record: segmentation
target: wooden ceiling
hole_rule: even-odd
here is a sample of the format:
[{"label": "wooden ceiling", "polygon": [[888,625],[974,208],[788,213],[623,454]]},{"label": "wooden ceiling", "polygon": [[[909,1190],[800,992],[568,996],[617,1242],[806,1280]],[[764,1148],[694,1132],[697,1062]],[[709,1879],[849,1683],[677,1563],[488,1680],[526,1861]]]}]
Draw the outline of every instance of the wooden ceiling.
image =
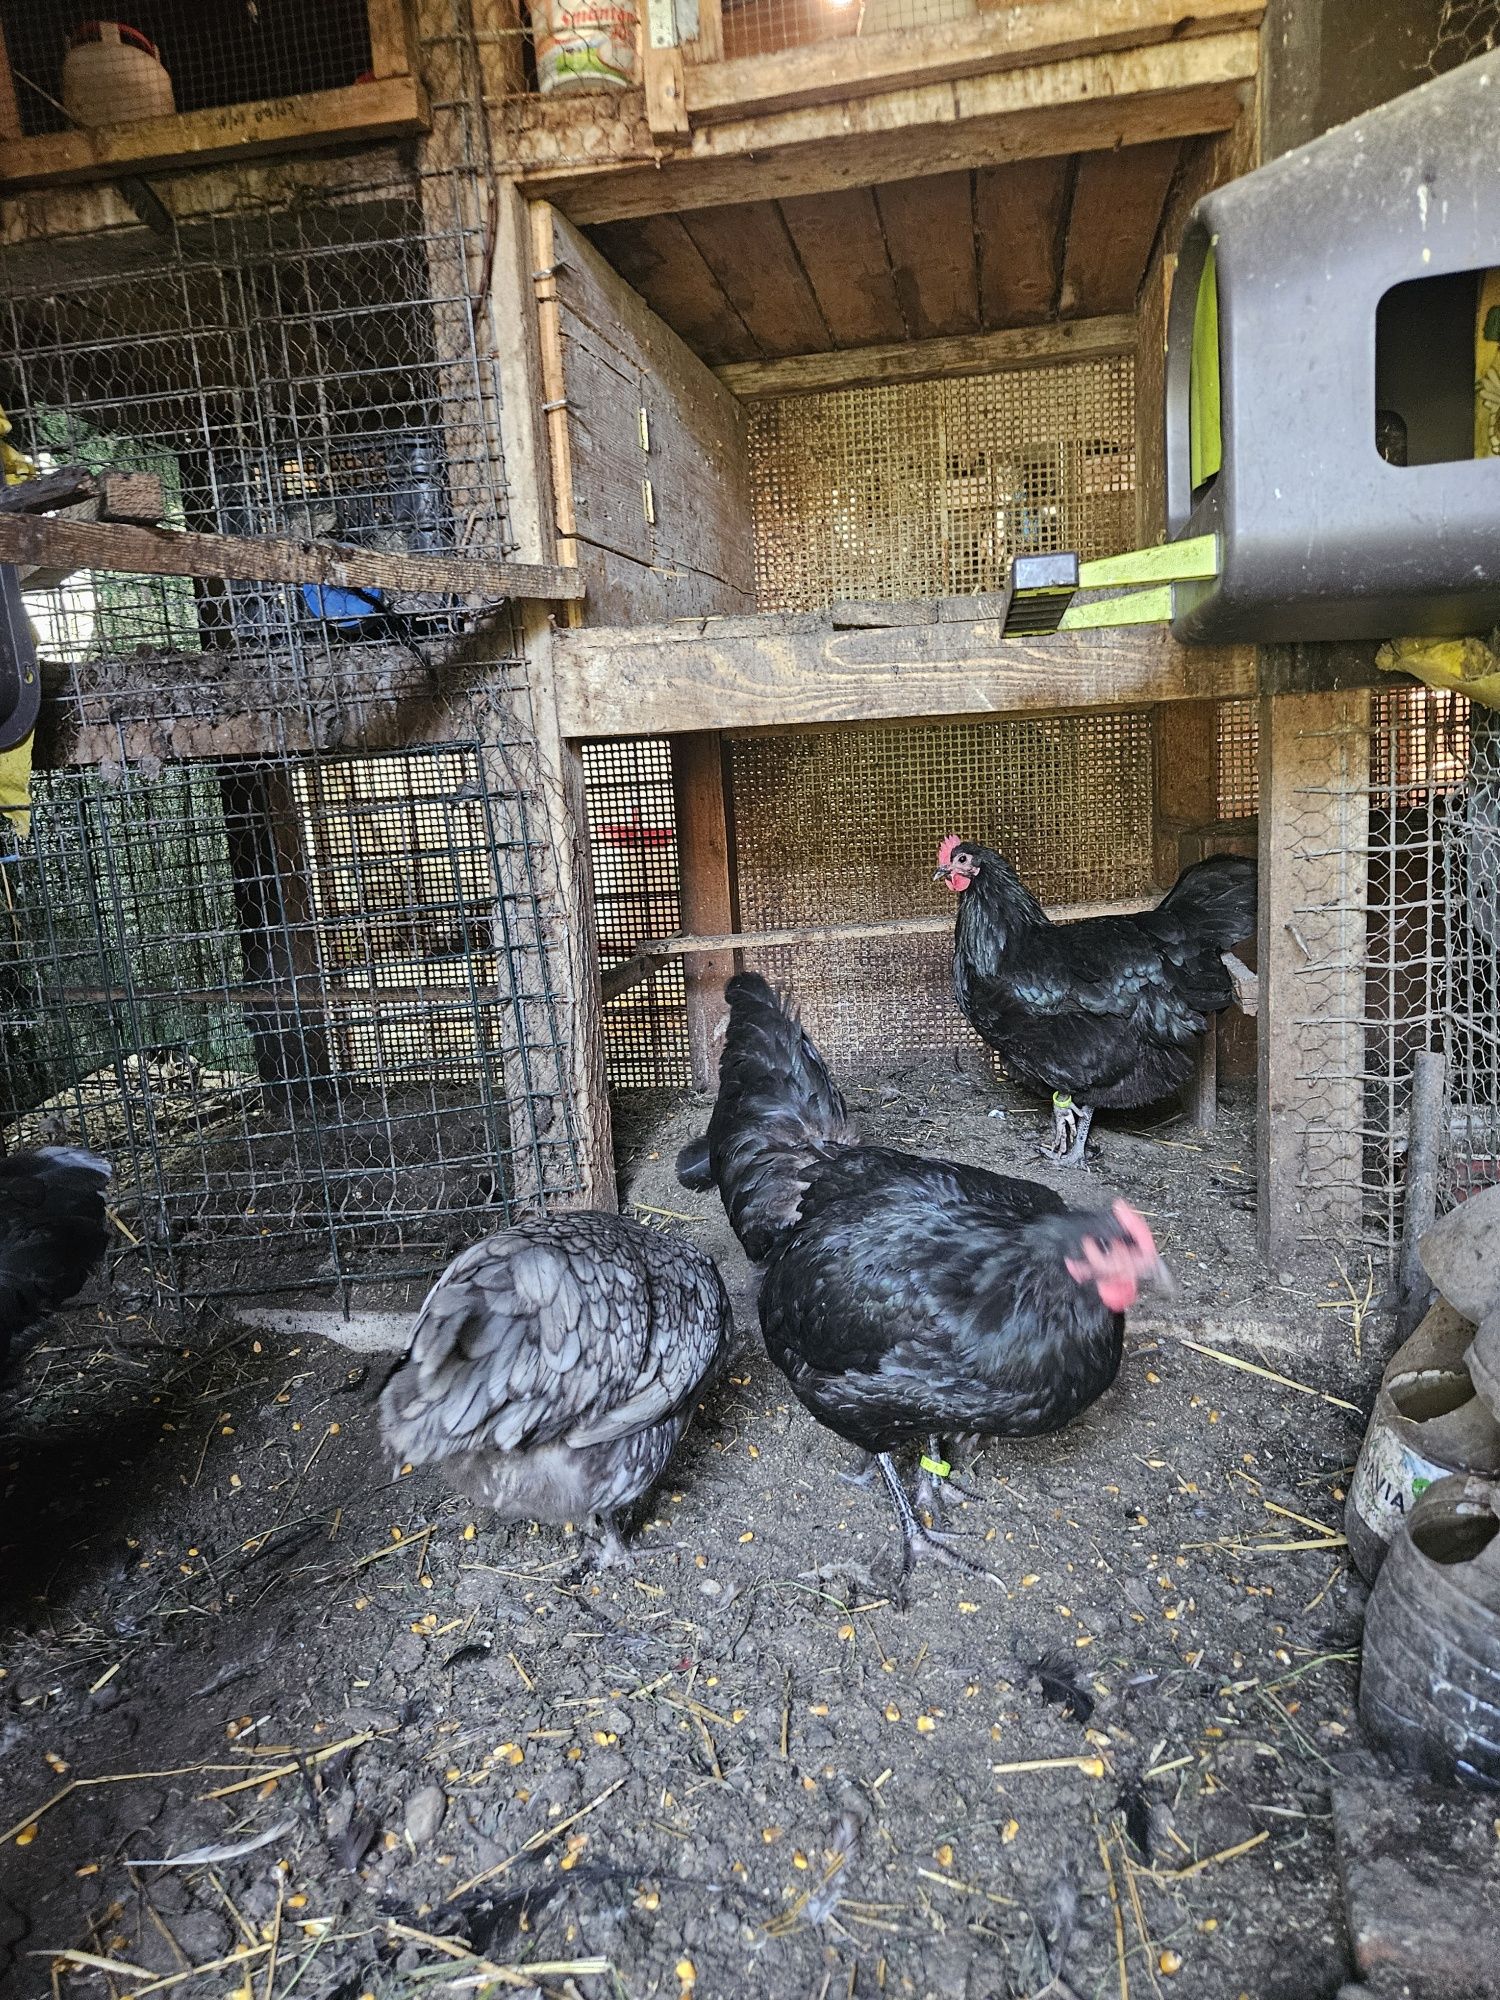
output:
[{"label": "wooden ceiling", "polygon": [[876,186],[598,224],[588,233],[627,282],[710,366],[1032,325],[1058,318],[1085,318],[1132,311],[1183,143],[1175,139],[1113,151],[1024,161]]}]

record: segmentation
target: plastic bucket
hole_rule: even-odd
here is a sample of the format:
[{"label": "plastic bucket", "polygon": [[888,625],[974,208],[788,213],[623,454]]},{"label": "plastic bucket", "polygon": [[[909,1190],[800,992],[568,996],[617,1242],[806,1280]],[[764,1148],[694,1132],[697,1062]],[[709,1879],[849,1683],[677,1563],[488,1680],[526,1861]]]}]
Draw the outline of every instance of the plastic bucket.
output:
[{"label": "plastic bucket", "polygon": [[61,98],[68,116],[83,128],[173,114],[176,107],[171,77],[162,63],[156,46],[140,31],[122,22],[104,20],[84,22],[70,32],[62,69]]}]

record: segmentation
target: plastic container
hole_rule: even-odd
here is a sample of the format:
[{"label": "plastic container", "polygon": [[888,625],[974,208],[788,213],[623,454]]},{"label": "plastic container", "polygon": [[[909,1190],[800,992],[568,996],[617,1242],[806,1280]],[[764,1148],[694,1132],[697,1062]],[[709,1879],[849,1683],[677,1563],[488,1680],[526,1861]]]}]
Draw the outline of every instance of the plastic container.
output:
[{"label": "plastic container", "polygon": [[1439,1301],[1393,1357],[1384,1374],[1350,1485],[1345,1511],[1345,1527],[1353,1560],[1366,1581],[1374,1581],[1396,1532],[1411,1515],[1419,1498],[1431,1485],[1457,1472],[1500,1478],[1500,1424],[1477,1393],[1465,1359],[1474,1328],[1447,1301]]},{"label": "plastic container", "polygon": [[1366,1611],[1359,1701],[1362,1725],[1402,1769],[1444,1783],[1500,1790],[1500,1486],[1485,1480],[1455,1477],[1440,1481],[1421,1495],[1410,1519],[1395,1536]]},{"label": "plastic container", "polygon": [[634,7],[604,4],[567,5],[567,0],[542,0],[533,10],[538,87],[544,93],[630,87],[636,76],[640,16]]},{"label": "plastic container", "polygon": [[118,21],[87,21],[70,31],[62,69],[61,98],[69,117],[85,128],[171,114],[176,110],[172,81],[155,45],[136,28]]}]

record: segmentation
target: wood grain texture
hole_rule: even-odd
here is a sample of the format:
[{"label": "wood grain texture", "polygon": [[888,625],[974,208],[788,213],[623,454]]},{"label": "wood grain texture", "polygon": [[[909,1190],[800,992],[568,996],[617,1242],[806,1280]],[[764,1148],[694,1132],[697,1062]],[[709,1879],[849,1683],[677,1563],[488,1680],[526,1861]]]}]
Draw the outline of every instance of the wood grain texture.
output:
[{"label": "wood grain texture", "polygon": [[735,363],[716,370],[720,381],[742,401],[892,382],[906,382],[1000,372],[1061,360],[1091,358],[1130,352],[1135,345],[1135,321],[1128,315],[1093,320],[950,337],[931,341],[901,341],[873,347],[791,357],[779,361]]},{"label": "wood grain texture", "polygon": [[834,345],[840,349],[901,340],[906,331],[872,190],[850,189],[815,195],[790,197],[781,203],[783,219],[806,272]]},{"label": "wood grain texture", "polygon": [[1162,216],[1163,207],[1181,151],[1179,140],[1171,139],[1111,152],[1086,153],[1078,162],[1067,229],[1059,307],[1066,316],[1133,311]]},{"label": "wood grain texture", "polygon": [[1255,690],[1254,650],[1178,646],[1164,628],[1146,627],[1006,641],[997,618],[836,629],[830,617],[765,615],[755,619],[705,620],[645,629],[582,628],[557,635],[556,663],[560,725],[570,738],[676,733],[712,726],[735,729],[924,718],[972,718],[1244,695]]},{"label": "wood grain texture", "polygon": [[[717,731],[678,735],[671,740],[671,763],[679,854],[681,918],[685,930],[700,934],[727,933],[734,927],[731,848],[726,798],[723,742]],[[717,1031],[726,1011],[723,988],[736,967],[732,949],[696,955],[684,967],[687,1025],[693,1087],[707,1091],[716,1088],[719,1062]]]},{"label": "wood grain texture", "polygon": [[685,228],[734,309],[750,331],[761,355],[775,356],[823,350],[833,342],[777,204],[767,201],[689,213],[682,217]]},{"label": "wood grain texture", "polygon": [[64,570],[90,569],[121,573],[232,579],[464,596],[566,599],[580,595],[579,580],[560,567],[445,556],[364,550],[341,544],[276,537],[233,537],[102,522],[87,523],[56,517],[0,514],[0,562]]},{"label": "wood grain texture", "polygon": [[646,303],[710,365],[759,357],[759,347],[678,216],[663,215],[598,226],[590,235],[602,254]]},{"label": "wood grain texture", "polygon": [[974,208],[979,262],[980,313],[985,328],[997,329],[1035,324],[1052,316],[1061,280],[1063,241],[1072,168],[1068,159],[1049,158],[981,168],[976,172]]},{"label": "wood grain texture", "polygon": [[895,288],[909,338],[922,340],[979,330],[978,264],[974,224],[972,175],[967,169],[878,187],[875,193]]}]

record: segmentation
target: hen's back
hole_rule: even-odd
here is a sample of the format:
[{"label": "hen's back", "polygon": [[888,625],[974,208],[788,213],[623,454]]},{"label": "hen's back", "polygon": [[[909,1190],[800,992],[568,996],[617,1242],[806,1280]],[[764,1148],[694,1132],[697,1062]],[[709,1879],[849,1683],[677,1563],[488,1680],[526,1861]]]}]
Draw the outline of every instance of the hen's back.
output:
[{"label": "hen's back", "polygon": [[81,1289],[104,1254],[109,1236],[105,1192],[112,1175],[108,1162],[82,1149],[48,1147],[0,1158],[0,1360],[12,1341]]}]

